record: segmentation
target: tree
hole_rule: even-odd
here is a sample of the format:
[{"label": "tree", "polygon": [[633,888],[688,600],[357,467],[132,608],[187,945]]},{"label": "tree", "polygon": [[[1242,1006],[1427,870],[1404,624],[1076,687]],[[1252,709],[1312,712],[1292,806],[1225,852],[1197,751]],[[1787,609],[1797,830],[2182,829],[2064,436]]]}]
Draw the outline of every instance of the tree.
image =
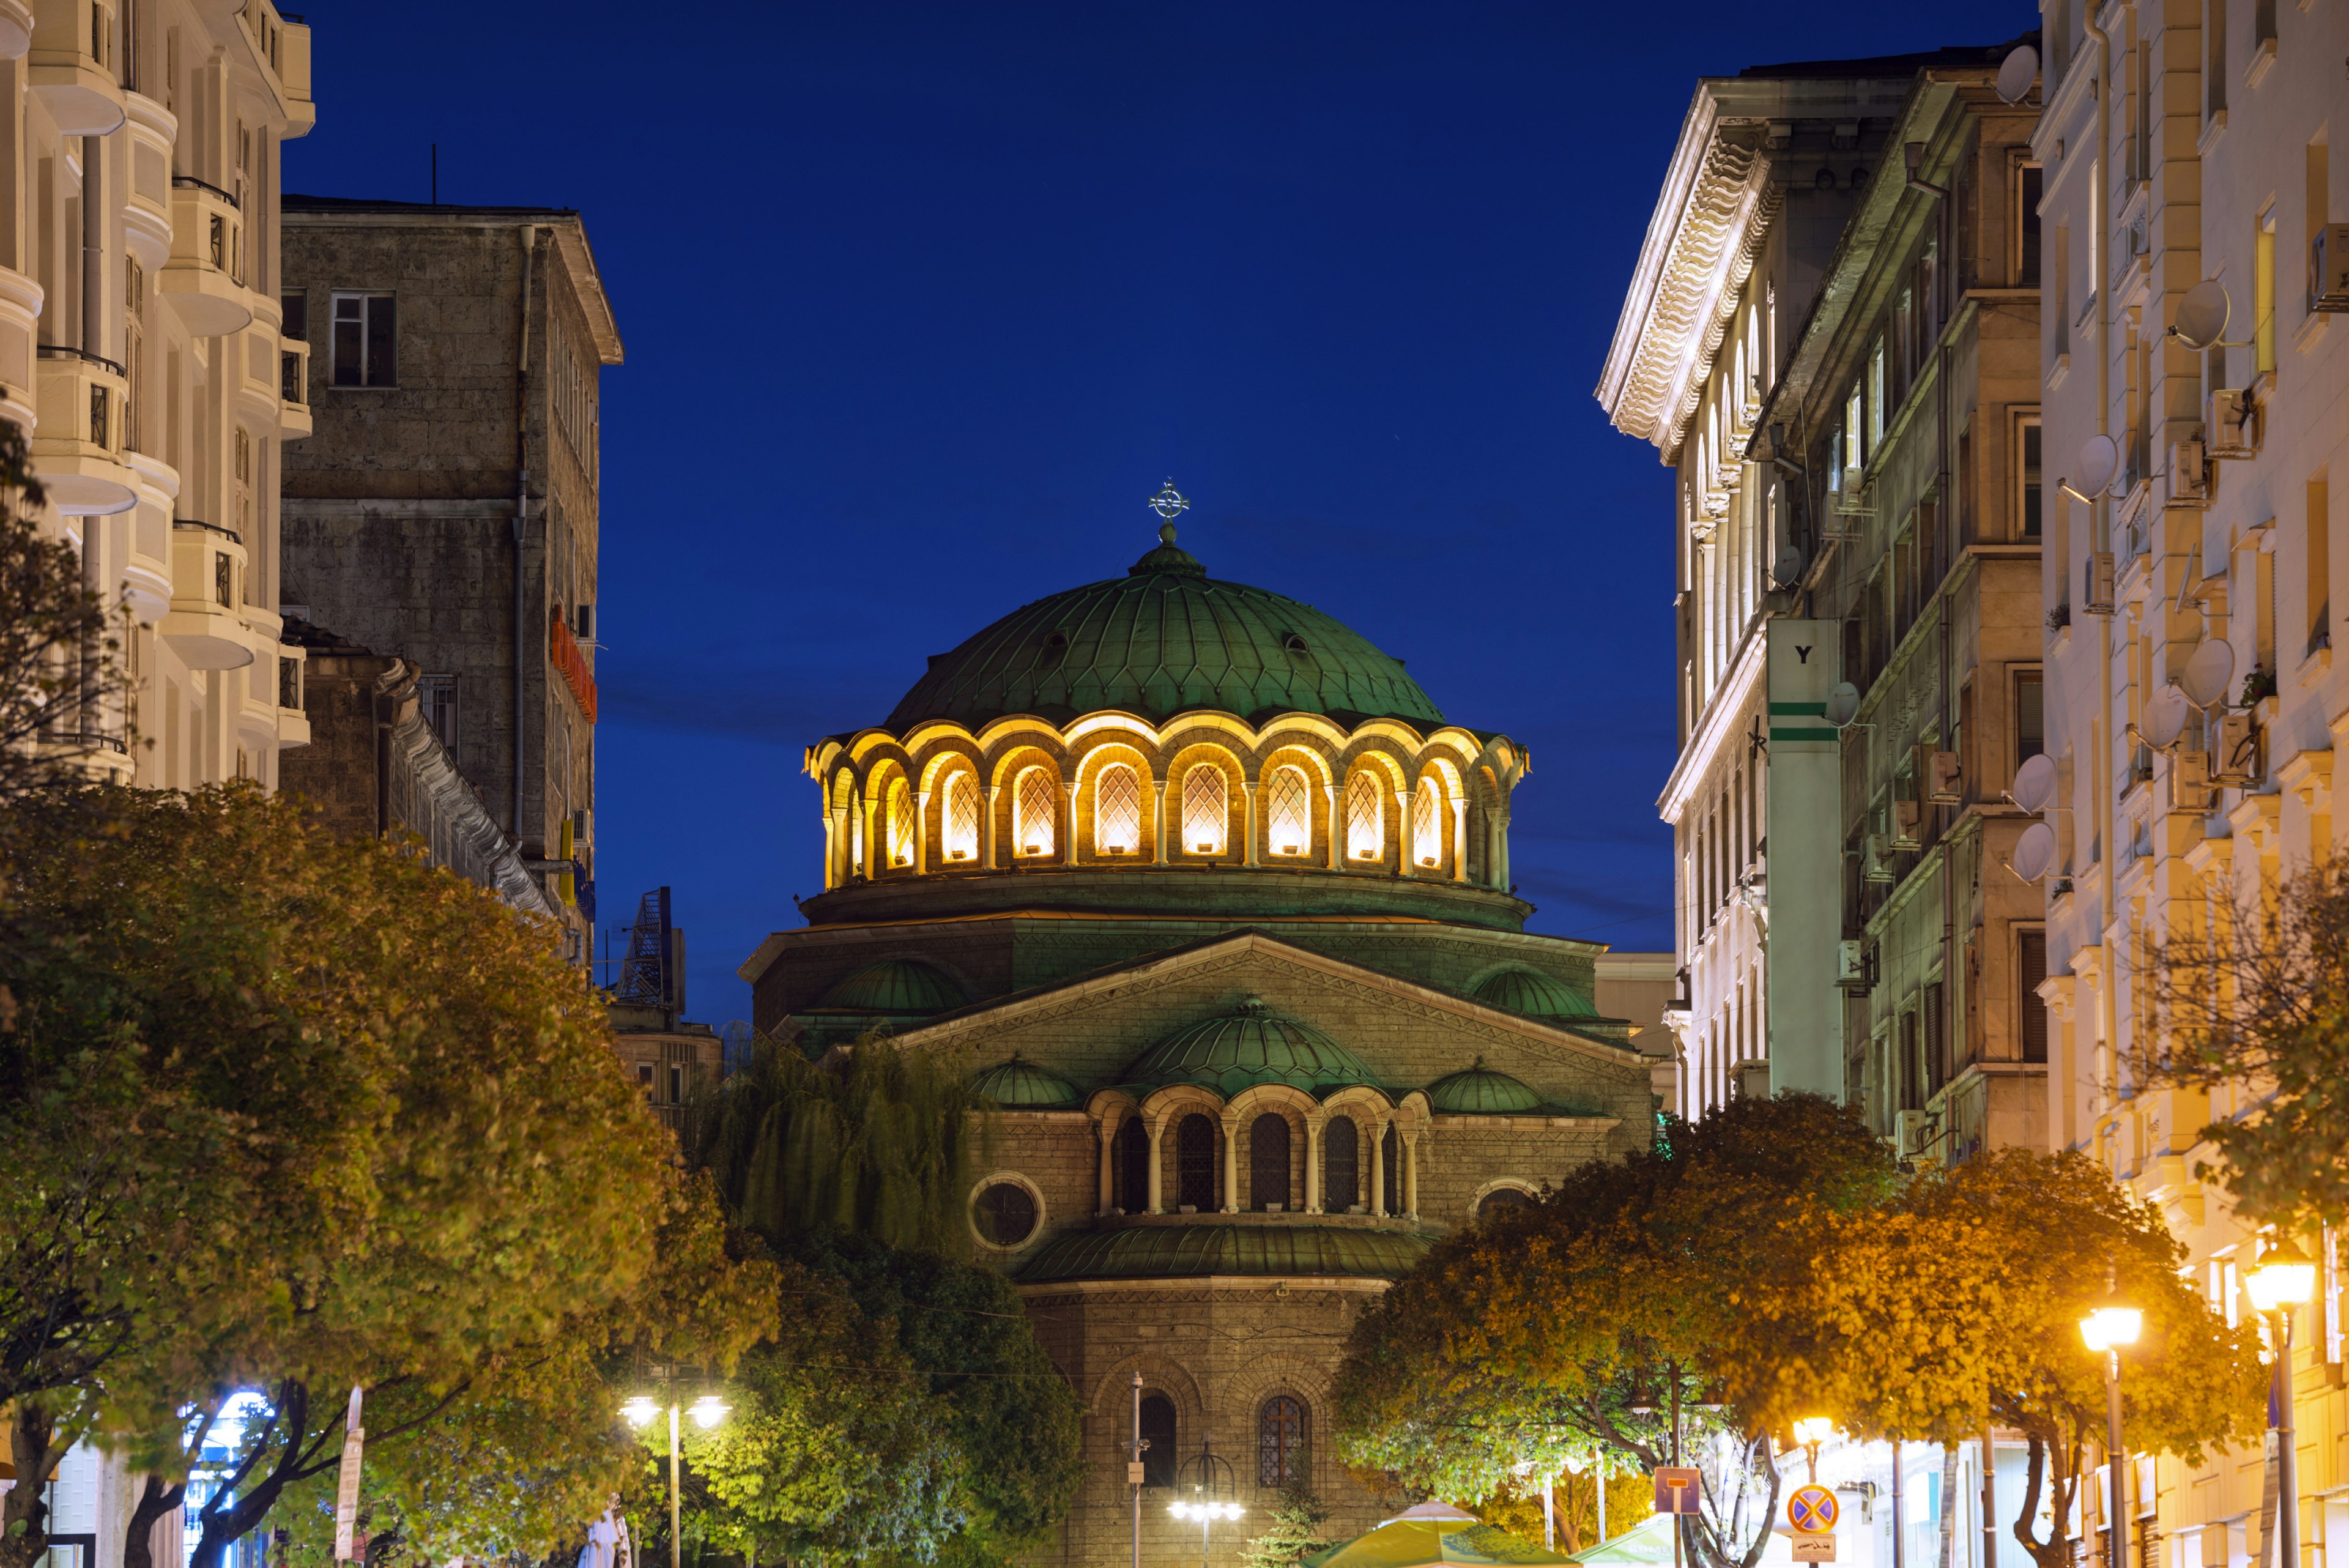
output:
[{"label": "tree", "polygon": [[1358,1319],[1332,1390],[1340,1453],[1352,1463],[1393,1473],[1413,1488],[1470,1502],[1502,1492],[1520,1468],[1552,1474],[1570,1462],[1609,1471],[1671,1463],[1676,1409],[1682,1453],[1705,1472],[1701,1512],[1688,1525],[1691,1548],[1713,1568],[1753,1568],[1764,1543],[1778,1490],[1771,1440],[1781,1406],[1745,1366],[1782,1355],[1785,1346],[1749,1330],[1742,1303],[1812,1262],[1802,1218],[1866,1210],[1890,1194],[1897,1177],[1885,1147],[1853,1114],[1816,1096],[1736,1100],[1694,1125],[1672,1121],[1652,1148],[1572,1170],[1537,1208],[1508,1225],[1477,1227],[1448,1237]]},{"label": "tree", "polygon": [[[11,919],[31,939],[5,953],[21,1014],[5,1044],[6,1082],[36,1113],[0,1130],[0,1185],[41,1224],[8,1235],[44,1238],[47,1301],[0,1302],[14,1324],[76,1324],[13,1371],[17,1447],[93,1430],[157,1478],[145,1501],[166,1511],[191,1455],[185,1409],[212,1410],[237,1386],[269,1390],[268,1417],[249,1428],[227,1486],[202,1511],[195,1568],[209,1568],[286,1490],[331,1469],[348,1389],[368,1390],[371,1462],[386,1462],[403,1438],[481,1437],[533,1407],[578,1408],[590,1352],[652,1340],[724,1364],[773,1322],[772,1266],[728,1254],[712,1192],[674,1169],[671,1145],[619,1071],[597,995],[536,925],[403,846],[333,839],[297,803],[236,787],[186,795],[115,791],[94,810],[85,792],[18,805]],[[40,1212],[55,1177],[81,1170],[88,1199]],[[16,1490],[9,1498],[12,1552],[40,1534]],[[159,1247],[137,1228],[184,1199],[190,1217],[158,1226]],[[607,1443],[609,1401],[604,1419],[578,1435],[591,1450]],[[541,1427],[535,1456],[580,1429]],[[56,1346],[104,1349],[65,1366]]]},{"label": "tree", "polygon": [[1294,1482],[1283,1487],[1263,1532],[1247,1542],[1240,1557],[1245,1568],[1290,1568],[1306,1557],[1336,1543],[1321,1532],[1330,1516],[1331,1510],[1302,1482]]},{"label": "tree", "polygon": [[98,586],[87,579],[79,552],[63,539],[47,536],[31,515],[47,499],[31,472],[25,435],[15,424],[0,421],[0,805],[75,777],[75,764],[100,749],[116,750],[130,742],[119,629],[111,624]]},{"label": "tree", "polygon": [[2199,1132],[2216,1149],[2216,1160],[2197,1162],[2196,1177],[2223,1184],[2244,1219],[2301,1235],[2349,1219],[2349,863],[2338,857],[2291,878],[2263,905],[2236,909],[2221,904],[2181,908],[2158,953],[2151,978],[2161,1027],[2139,1035],[2147,1043],[2131,1064],[2141,1081],[2225,1093],[2223,1112]]}]

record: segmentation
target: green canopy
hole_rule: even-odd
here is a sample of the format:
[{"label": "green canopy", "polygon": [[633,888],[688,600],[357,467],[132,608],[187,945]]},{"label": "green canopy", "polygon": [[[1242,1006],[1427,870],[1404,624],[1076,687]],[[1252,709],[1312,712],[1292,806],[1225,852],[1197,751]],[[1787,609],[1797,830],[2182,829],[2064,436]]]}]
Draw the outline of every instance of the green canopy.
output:
[{"label": "green canopy", "polygon": [[1301,1568],[1415,1568],[1436,1564],[1568,1564],[1576,1561],[1514,1536],[1444,1503],[1424,1503],[1361,1536],[1302,1559]]}]

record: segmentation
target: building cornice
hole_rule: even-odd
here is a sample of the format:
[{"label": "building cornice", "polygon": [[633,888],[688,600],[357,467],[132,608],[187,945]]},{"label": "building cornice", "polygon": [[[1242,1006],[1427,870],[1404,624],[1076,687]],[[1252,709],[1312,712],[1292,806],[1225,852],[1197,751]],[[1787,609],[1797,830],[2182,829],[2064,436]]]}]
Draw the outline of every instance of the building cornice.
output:
[{"label": "building cornice", "polygon": [[1746,709],[1757,689],[1765,660],[1767,618],[1758,617],[1749,623],[1739,651],[1730,667],[1725,679],[1705,708],[1702,721],[1685,746],[1657,803],[1661,818],[1675,825],[1737,718]]},{"label": "building cornice", "polygon": [[1637,264],[1596,394],[1616,428],[1654,443],[1668,462],[1676,452],[1764,233],[1783,197],[1770,182],[1764,123],[1723,119],[1716,82],[1700,83],[1686,119]]}]

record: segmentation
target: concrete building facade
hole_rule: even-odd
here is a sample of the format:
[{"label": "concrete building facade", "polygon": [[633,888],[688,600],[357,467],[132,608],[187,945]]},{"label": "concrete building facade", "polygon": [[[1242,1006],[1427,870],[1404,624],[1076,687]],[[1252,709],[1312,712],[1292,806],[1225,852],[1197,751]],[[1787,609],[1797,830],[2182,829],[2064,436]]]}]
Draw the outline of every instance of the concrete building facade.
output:
[{"label": "concrete building facade", "polygon": [[585,963],[594,926],[592,897],[595,789],[595,631],[600,514],[598,385],[602,367],[620,362],[623,347],[577,213],[552,209],[464,208],[293,195],[285,203],[285,309],[307,343],[307,385],[316,431],[287,461],[285,545],[286,599],[310,624],[350,644],[416,665],[419,709],[570,929],[571,956]]}]

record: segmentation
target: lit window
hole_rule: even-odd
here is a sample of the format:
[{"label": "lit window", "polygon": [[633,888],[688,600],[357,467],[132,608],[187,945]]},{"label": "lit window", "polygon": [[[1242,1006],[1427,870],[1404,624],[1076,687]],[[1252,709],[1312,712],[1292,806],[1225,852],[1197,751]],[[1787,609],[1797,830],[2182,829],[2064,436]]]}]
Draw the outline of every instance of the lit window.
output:
[{"label": "lit window", "polygon": [[1357,772],[1350,781],[1347,791],[1348,841],[1350,856],[1357,859],[1379,859],[1382,854],[1382,800],[1378,782],[1366,770]]},{"label": "lit window", "polygon": [[1139,846],[1141,805],[1137,776],[1133,767],[1123,763],[1113,763],[1104,767],[1097,776],[1095,790],[1095,853],[1122,855],[1133,852]]},{"label": "lit window", "polygon": [[863,875],[865,864],[865,824],[863,802],[852,799],[850,809],[851,875]]},{"label": "lit window", "polygon": [[1437,867],[1441,861],[1444,825],[1444,804],[1441,791],[1433,778],[1425,776],[1422,781],[1417,793],[1413,828],[1413,855],[1419,865],[1427,867]]},{"label": "lit window", "polygon": [[1193,767],[1185,775],[1183,791],[1183,840],[1186,848],[1201,854],[1219,854],[1225,849],[1228,818],[1226,781],[1219,767],[1204,763]]},{"label": "lit window", "polygon": [[1268,841],[1274,855],[1304,856],[1310,847],[1311,827],[1307,779],[1300,769],[1284,766],[1274,773],[1268,793]]},{"label": "lit window", "polygon": [[947,783],[944,844],[946,857],[949,862],[975,860],[978,840],[978,801],[975,777],[971,773],[959,771],[950,774]]},{"label": "lit window", "polygon": [[1055,850],[1056,801],[1053,783],[1046,769],[1032,766],[1019,776],[1015,793],[1015,843],[1020,856],[1040,857],[1051,855]]},{"label": "lit window", "polygon": [[891,779],[886,796],[887,841],[889,862],[892,867],[908,867],[914,862],[915,823],[912,795],[906,781],[901,776]]}]

